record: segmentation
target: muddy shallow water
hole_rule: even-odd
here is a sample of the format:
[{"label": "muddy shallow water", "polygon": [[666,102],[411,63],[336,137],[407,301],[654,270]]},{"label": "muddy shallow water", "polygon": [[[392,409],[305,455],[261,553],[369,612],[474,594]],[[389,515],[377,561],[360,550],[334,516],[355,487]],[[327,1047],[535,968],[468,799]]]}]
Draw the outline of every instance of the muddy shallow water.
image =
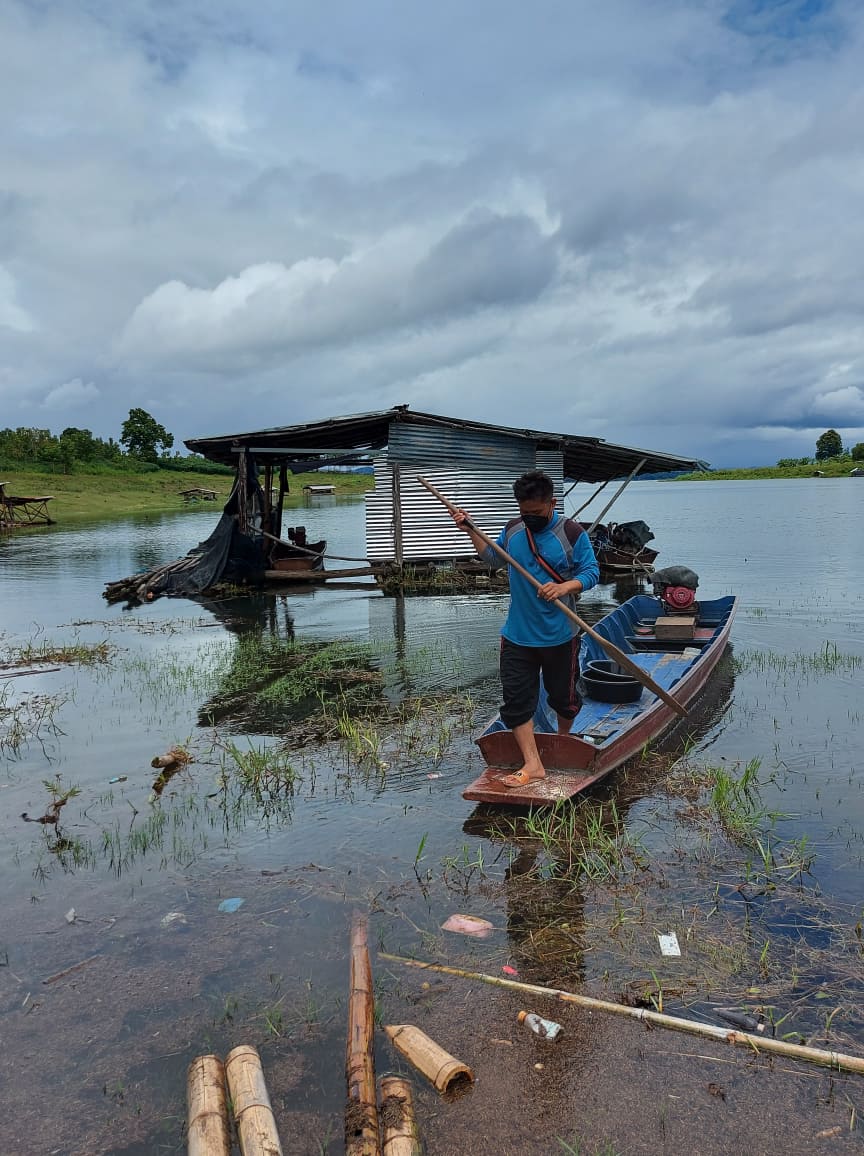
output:
[{"label": "muddy shallow water", "polygon": [[[563,1039],[545,1046],[515,1023],[525,997],[467,980],[421,973],[378,959],[378,949],[498,975],[506,965],[525,979],[714,1023],[718,1006],[764,1017],[779,1037],[864,1054],[860,863],[864,834],[860,702],[864,631],[860,481],[818,479],[784,483],[641,483],[624,495],[617,517],[645,517],[656,534],[661,562],[691,565],[707,598],[734,591],[742,597],[730,650],[698,709],[665,741],[580,802],[566,831],[515,823],[463,801],[459,791],[481,766],[470,736],[497,705],[496,648],[506,598],[496,595],[386,599],[375,588],[307,591],[204,604],[167,600],[131,612],[103,604],[102,583],[183,554],[212,528],[213,511],[19,535],[0,540],[0,643],[5,654],[23,646],[109,643],[109,661],[0,681],[0,911],[0,1153],[151,1153],[184,1151],[185,1069],[194,1056],[248,1042],[260,1047],[286,1153],[339,1153],[342,1143],[348,927],[353,909],[368,910],[381,1022],[415,1022],[476,1071],[474,1090],[448,1104],[414,1076],[420,1129],[430,1153],[832,1151],[858,1147],[862,1077],[839,1075],[557,1005],[527,1004],[565,1024]],[[248,634],[368,643],[383,685],[379,716],[329,742],[293,735],[284,756],[292,765],[291,789],[257,796],[239,775],[238,751],[273,749],[282,739],[249,717],[208,727],[200,713],[235,667],[239,640]],[[341,555],[362,554],[362,505],[317,499],[297,517]],[[490,938],[474,941],[439,929],[453,911],[483,915],[496,927]],[[194,758],[156,792],[151,758],[178,743]],[[586,596],[581,611],[594,619],[633,590],[606,585]],[[740,782],[749,764],[752,790],[724,812],[716,783]],[[73,786],[57,827],[24,821]],[[408,1069],[378,1032],[377,1071]],[[676,931],[682,957],[661,956],[657,936]],[[227,897],[245,901],[234,913],[218,910]]]}]

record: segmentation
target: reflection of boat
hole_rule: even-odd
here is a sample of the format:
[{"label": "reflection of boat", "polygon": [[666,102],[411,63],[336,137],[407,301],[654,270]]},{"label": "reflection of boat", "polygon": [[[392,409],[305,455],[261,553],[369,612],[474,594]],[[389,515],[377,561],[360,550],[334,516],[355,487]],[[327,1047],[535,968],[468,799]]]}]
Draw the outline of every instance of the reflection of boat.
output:
[{"label": "reflection of boat", "polygon": [[[462,793],[464,798],[475,801],[524,806],[550,805],[586,789],[640,751],[649,742],[668,729],[677,717],[672,708],[645,687],[634,702],[612,703],[586,696],[568,735],[556,734],[556,720],[541,686],[541,695],[534,721],[538,751],[547,771],[546,778],[525,787],[509,788],[501,785],[500,776],[521,765],[521,756],[512,734],[497,716],[476,739],[488,769]],[[674,632],[693,634],[688,638],[663,638],[667,626],[682,619],[671,615],[661,598],[638,594],[600,620],[593,628],[625,653],[684,707],[702,690],[725,648],[737,604],[733,596],[698,603],[698,613],[691,632],[685,629]],[[588,635],[582,640],[581,669],[607,658],[602,646]]]},{"label": "reflection of boat", "polygon": [[287,536],[291,544],[283,541],[274,542],[270,556],[270,569],[280,571],[314,571],[323,570],[325,553],[327,544],[326,540],[315,542],[307,542],[305,527],[300,526],[287,529]]}]

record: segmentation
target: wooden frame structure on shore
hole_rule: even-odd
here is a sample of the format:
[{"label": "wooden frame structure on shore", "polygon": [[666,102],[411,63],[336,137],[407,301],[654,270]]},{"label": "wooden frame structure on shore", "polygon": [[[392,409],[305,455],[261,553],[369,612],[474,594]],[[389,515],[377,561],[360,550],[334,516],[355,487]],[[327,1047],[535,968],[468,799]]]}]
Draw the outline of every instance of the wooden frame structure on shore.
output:
[{"label": "wooden frame structure on shore", "polygon": [[35,496],[14,496],[6,493],[6,482],[0,482],[0,529],[6,530],[22,527],[55,524],[48,511],[48,503],[54,499],[53,495]]}]

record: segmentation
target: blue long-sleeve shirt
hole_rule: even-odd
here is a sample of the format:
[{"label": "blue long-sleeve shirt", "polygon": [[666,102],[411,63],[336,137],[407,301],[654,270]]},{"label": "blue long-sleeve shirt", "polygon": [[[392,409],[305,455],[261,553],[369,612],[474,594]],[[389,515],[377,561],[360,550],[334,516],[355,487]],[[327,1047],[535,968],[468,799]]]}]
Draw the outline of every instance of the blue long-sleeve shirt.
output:
[{"label": "blue long-sleeve shirt", "polygon": [[[511,597],[508,615],[501,632],[504,637],[518,645],[533,647],[554,646],[570,640],[575,630],[575,624],[552,603],[540,598],[535,588],[513,567],[508,566]],[[554,513],[549,524],[542,532],[533,535],[536,548],[545,561],[566,581],[578,579],[586,591],[599,582],[599,568],[588,535],[579,523]],[[554,580],[533,555],[521,517],[509,522],[498,537],[498,545],[504,549],[543,585]],[[493,566],[500,561],[500,556],[488,546],[480,556]],[[575,607],[575,597],[569,596],[562,601]]]}]

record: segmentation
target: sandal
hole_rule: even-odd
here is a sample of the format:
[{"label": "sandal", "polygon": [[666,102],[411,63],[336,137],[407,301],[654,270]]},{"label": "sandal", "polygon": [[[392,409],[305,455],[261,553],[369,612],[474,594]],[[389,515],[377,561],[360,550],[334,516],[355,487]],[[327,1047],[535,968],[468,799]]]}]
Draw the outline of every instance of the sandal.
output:
[{"label": "sandal", "polygon": [[533,783],[537,783],[542,782],[545,776],[530,776],[523,770],[502,777],[498,780],[499,784],[510,789],[523,788],[529,786]]}]

